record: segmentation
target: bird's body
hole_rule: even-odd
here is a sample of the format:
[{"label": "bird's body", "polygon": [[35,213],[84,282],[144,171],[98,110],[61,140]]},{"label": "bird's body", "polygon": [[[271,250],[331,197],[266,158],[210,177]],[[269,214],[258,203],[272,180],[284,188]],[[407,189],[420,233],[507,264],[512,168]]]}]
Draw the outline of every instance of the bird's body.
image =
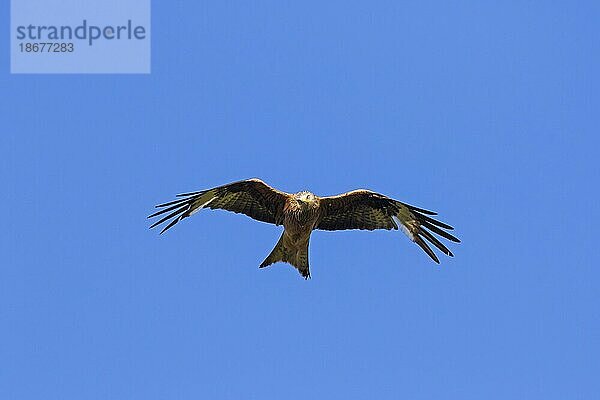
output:
[{"label": "bird's body", "polygon": [[288,197],[284,206],[284,215],[283,226],[290,235],[299,235],[304,236],[308,232],[310,234],[318,220],[320,213],[320,201],[318,197],[309,192],[304,191]]},{"label": "bird's body", "polygon": [[284,206],[284,215],[283,222],[284,230],[280,239],[273,250],[260,266],[261,269],[278,261],[287,262],[297,268],[302,275],[306,278],[310,277],[310,272],[308,262],[308,248],[310,236],[316,225],[320,216],[320,199],[312,193],[304,191],[288,197]]},{"label": "bird's body", "polygon": [[423,239],[424,238],[447,255],[452,256],[451,252],[424,227],[451,241],[460,242],[457,238],[442,229],[453,229],[452,227],[427,216],[435,213],[400,202],[378,193],[366,190],[356,190],[336,196],[320,197],[306,191],[290,194],[274,189],[258,179],[249,179],[211,189],[180,195],[181,199],[159,205],[163,209],[153,214],[148,218],[172,211],[151,226],[153,227],[173,218],[161,232],[165,231],[181,220],[204,208],[221,209],[245,214],[257,220],[283,226],[284,230],[277,244],[260,266],[262,268],[279,261],[285,262],[294,266],[304,278],[309,279],[308,248],[311,234],[314,229],[330,230],[353,229],[398,229],[398,221],[404,232],[428,254],[434,261],[439,262],[437,257]]}]

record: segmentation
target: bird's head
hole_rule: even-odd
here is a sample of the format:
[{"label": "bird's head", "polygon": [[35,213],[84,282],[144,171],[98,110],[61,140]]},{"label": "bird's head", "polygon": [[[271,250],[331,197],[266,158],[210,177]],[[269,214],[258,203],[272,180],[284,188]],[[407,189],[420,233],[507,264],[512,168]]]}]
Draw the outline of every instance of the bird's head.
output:
[{"label": "bird's head", "polygon": [[303,192],[296,193],[294,197],[295,197],[296,201],[302,206],[307,206],[310,204],[314,203],[316,199],[315,195],[311,193],[306,191],[301,191]]}]

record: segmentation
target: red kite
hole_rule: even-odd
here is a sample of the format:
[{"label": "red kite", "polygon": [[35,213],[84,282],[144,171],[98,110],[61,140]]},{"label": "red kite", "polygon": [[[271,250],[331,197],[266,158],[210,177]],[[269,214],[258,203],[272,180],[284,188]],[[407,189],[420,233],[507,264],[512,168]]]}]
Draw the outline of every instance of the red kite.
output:
[{"label": "red kite", "polygon": [[152,224],[152,228],[172,218],[160,233],[164,232],[183,219],[190,216],[203,208],[220,209],[244,214],[256,220],[284,226],[284,230],[273,250],[261,264],[260,269],[279,261],[292,264],[306,280],[310,277],[308,254],[309,239],[313,230],[336,230],[359,229],[365,230],[384,229],[388,230],[402,228],[409,238],[418,245],[438,264],[439,259],[426,242],[426,240],[448,256],[453,256],[452,252],[434,236],[431,232],[451,241],[461,241],[446,231],[454,228],[430,217],[437,213],[412,206],[368,190],[356,190],[335,196],[320,197],[306,191],[290,194],[274,189],[259,179],[249,179],[210,189],[177,195],[180,199],[155,206],[162,209],[147,218],[151,218],[167,213],[164,217]]}]

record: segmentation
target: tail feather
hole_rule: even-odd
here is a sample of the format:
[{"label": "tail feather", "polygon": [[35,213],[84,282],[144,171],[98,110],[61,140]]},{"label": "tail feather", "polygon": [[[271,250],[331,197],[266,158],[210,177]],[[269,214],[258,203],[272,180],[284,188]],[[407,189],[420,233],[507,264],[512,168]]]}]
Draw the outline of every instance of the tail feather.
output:
[{"label": "tail feather", "polygon": [[299,272],[305,279],[309,279],[311,277],[310,272],[308,258],[308,244],[307,242],[306,247],[296,252],[295,259],[293,265],[297,268]]},{"label": "tail feather", "polygon": [[268,266],[278,261],[287,262],[286,258],[285,250],[283,242],[283,233],[279,240],[271,252],[264,261],[260,264],[259,268],[263,268]]},{"label": "tail feather", "polygon": [[304,278],[307,279],[311,277],[309,268],[308,257],[308,241],[302,249],[297,249],[286,247],[284,237],[285,233],[284,232],[271,252],[264,261],[260,264],[259,268],[263,268],[280,261],[290,264],[295,267]]}]

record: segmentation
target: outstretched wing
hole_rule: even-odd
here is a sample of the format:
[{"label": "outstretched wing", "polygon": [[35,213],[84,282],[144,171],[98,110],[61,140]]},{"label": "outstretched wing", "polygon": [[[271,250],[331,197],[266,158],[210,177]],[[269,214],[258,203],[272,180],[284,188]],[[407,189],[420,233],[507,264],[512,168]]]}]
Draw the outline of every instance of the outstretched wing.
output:
[{"label": "outstretched wing", "polygon": [[220,209],[244,214],[257,220],[278,225],[282,223],[283,208],[289,194],[276,190],[259,179],[249,179],[206,190],[176,195],[183,198],[155,206],[162,209],[152,214],[148,218],[156,217],[163,214],[168,213],[149,227],[152,228],[166,221],[172,219],[162,230],[161,234],[183,219],[193,214],[203,208]]},{"label": "outstretched wing", "polygon": [[445,254],[449,256],[453,256],[452,252],[434,236],[431,232],[451,241],[460,243],[460,240],[444,230],[452,230],[453,228],[428,216],[436,213],[409,205],[390,198],[381,194],[366,190],[357,190],[339,195],[321,198],[321,217],[315,229],[330,230],[361,229],[367,230],[382,229],[398,229],[398,221],[403,230],[411,240],[419,245],[435,262],[439,263],[439,259],[423,239],[432,244]]}]

